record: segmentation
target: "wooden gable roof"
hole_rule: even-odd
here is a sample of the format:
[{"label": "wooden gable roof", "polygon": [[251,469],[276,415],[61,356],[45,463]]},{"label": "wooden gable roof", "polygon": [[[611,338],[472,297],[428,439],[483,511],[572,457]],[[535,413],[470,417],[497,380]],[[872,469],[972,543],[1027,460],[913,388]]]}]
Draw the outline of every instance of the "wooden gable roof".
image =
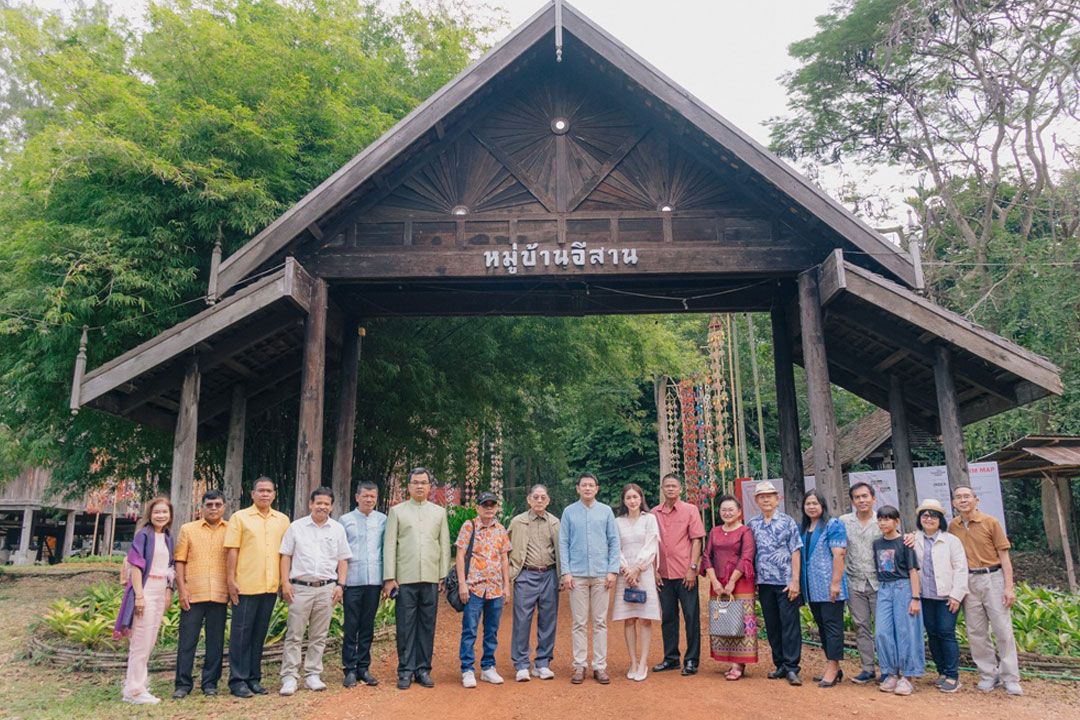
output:
[{"label": "wooden gable roof", "polygon": [[550,211],[564,211],[572,205],[586,211],[601,203],[605,192],[647,204],[655,201],[647,189],[609,179],[613,165],[620,163],[644,132],[633,120],[606,118],[600,122],[625,123],[624,133],[610,134],[611,147],[584,150],[571,162],[581,176],[561,190],[546,186],[536,173],[514,172],[543,152],[526,149],[517,155],[498,141],[499,126],[484,126],[479,133],[464,133],[471,126],[461,119],[482,111],[485,99],[540,57],[552,63],[557,24],[564,43],[562,67],[577,65],[572,72],[601,74],[614,92],[630,96],[666,122],[685,148],[694,147],[696,160],[727,175],[743,195],[768,208],[775,219],[802,235],[813,235],[827,246],[846,249],[853,261],[910,286],[916,284],[916,270],[909,257],[782,161],[684,89],[643,60],[571,6],[549,3],[510,35],[313,190],[220,265],[219,288],[224,291],[305,241],[322,240],[325,230],[359,202],[371,207],[373,199],[407,202],[417,197],[418,189],[403,186],[406,177],[442,153],[454,142],[479,142],[509,174],[496,167],[476,170],[488,183],[473,190],[492,206],[532,205]]}]

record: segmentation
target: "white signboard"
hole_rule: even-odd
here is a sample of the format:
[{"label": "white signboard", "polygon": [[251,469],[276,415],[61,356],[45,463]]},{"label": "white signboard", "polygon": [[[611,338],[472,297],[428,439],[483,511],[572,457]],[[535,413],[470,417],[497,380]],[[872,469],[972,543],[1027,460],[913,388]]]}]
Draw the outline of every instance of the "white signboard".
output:
[{"label": "white signboard", "polygon": [[[984,462],[968,464],[971,486],[979,499],[979,510],[994,517],[1006,528],[997,462]],[[927,499],[936,499],[945,507],[947,519],[951,520],[953,511],[945,466],[914,468],[914,475],[918,502]],[[899,507],[899,500],[895,470],[883,470],[847,473],[849,486],[863,481],[874,487],[876,493],[875,510],[884,505]],[[753,500],[754,482],[745,482],[742,486],[744,515],[747,520],[761,513]],[[804,476],[805,490],[816,488],[815,476]],[[783,479],[773,479],[773,483],[781,493],[781,507],[783,507]],[[834,517],[851,510],[847,501],[839,511],[831,509]]]}]

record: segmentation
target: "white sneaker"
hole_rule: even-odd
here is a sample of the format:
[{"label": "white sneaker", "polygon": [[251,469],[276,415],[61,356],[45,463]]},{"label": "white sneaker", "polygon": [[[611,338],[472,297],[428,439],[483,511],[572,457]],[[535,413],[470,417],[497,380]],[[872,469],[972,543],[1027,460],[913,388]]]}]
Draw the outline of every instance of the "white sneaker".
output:
[{"label": "white sneaker", "polygon": [[462,684],[464,688],[477,688],[477,682],[474,671],[467,671],[462,674]]},{"label": "white sneaker", "polygon": [[1013,696],[1022,696],[1024,693],[1018,681],[1004,681],[1004,689],[1007,694]]},{"label": "white sneaker", "polygon": [[976,687],[980,691],[986,693],[992,692],[997,687],[1001,684],[1000,678],[996,677],[984,678],[979,681]]},{"label": "white sneaker", "polygon": [[532,675],[542,680],[549,680],[554,679],[555,676],[554,672],[547,667],[535,668],[532,671]]},{"label": "white sneaker", "polygon": [[530,681],[530,672],[528,668],[517,670],[515,678],[517,682],[526,682]]},{"label": "white sneaker", "polygon": [[123,696],[122,700],[128,703],[138,705],[147,705],[160,703],[160,699],[146,691],[136,696]]},{"label": "white sneaker", "polygon": [[324,691],[327,687],[318,675],[310,675],[305,678],[305,686],[312,691]]},{"label": "white sneaker", "polygon": [[296,693],[297,687],[297,678],[290,676],[283,678],[282,685],[279,691],[280,696],[290,696]]},{"label": "white sneaker", "polygon": [[497,672],[495,668],[491,667],[492,668],[483,669],[481,673],[481,680],[493,684],[503,684],[504,680]]}]

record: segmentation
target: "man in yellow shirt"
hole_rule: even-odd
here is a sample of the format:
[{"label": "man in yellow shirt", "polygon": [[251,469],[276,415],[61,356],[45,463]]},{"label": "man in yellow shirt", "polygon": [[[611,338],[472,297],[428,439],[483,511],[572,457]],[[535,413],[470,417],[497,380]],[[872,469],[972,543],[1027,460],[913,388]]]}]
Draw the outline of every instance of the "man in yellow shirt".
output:
[{"label": "man in yellow shirt", "polygon": [[221,491],[211,489],[204,493],[201,504],[201,518],[182,525],[174,551],[178,600],[181,608],[174,698],[183,699],[193,690],[192,672],[199,636],[205,623],[206,647],[200,685],[204,695],[216,695],[218,682],[221,676],[228,600],[227,565],[224,544],[227,526],[223,519],[225,500]]},{"label": "man in yellow shirt", "polygon": [[235,696],[245,698],[268,692],[261,684],[261,663],[264,642],[277,596],[280,580],[280,543],[290,524],[289,517],[271,508],[276,495],[275,483],[266,476],[256,479],[251,495],[254,505],[236,512],[230,518],[224,542],[227,553],[227,576],[229,599],[233,606],[229,648],[230,692]]},{"label": "man in yellow shirt", "polygon": [[433,687],[434,683],[430,676],[438,599],[450,567],[450,541],[446,510],[427,500],[432,485],[432,474],[421,466],[410,471],[408,487],[410,499],[389,509],[386,525],[383,551],[384,595],[397,594],[396,617],[398,664],[398,689],[408,689],[414,679],[424,687]]}]

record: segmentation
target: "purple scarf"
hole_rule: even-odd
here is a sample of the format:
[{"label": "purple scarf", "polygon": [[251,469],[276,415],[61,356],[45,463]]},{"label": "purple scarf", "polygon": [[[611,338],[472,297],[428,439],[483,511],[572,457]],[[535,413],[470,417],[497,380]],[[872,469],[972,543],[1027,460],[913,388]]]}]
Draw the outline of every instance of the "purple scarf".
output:
[{"label": "purple scarf", "polygon": [[[146,525],[136,533],[126,558],[127,562],[131,567],[140,569],[142,576],[142,585],[144,589],[148,579],[148,570],[154,554],[155,540],[155,531],[151,525]],[[130,635],[135,609],[135,595],[131,578],[129,577],[113,632],[113,639],[119,639]],[[173,567],[173,541],[170,533],[166,530],[165,537],[169,558],[169,567]]]}]

